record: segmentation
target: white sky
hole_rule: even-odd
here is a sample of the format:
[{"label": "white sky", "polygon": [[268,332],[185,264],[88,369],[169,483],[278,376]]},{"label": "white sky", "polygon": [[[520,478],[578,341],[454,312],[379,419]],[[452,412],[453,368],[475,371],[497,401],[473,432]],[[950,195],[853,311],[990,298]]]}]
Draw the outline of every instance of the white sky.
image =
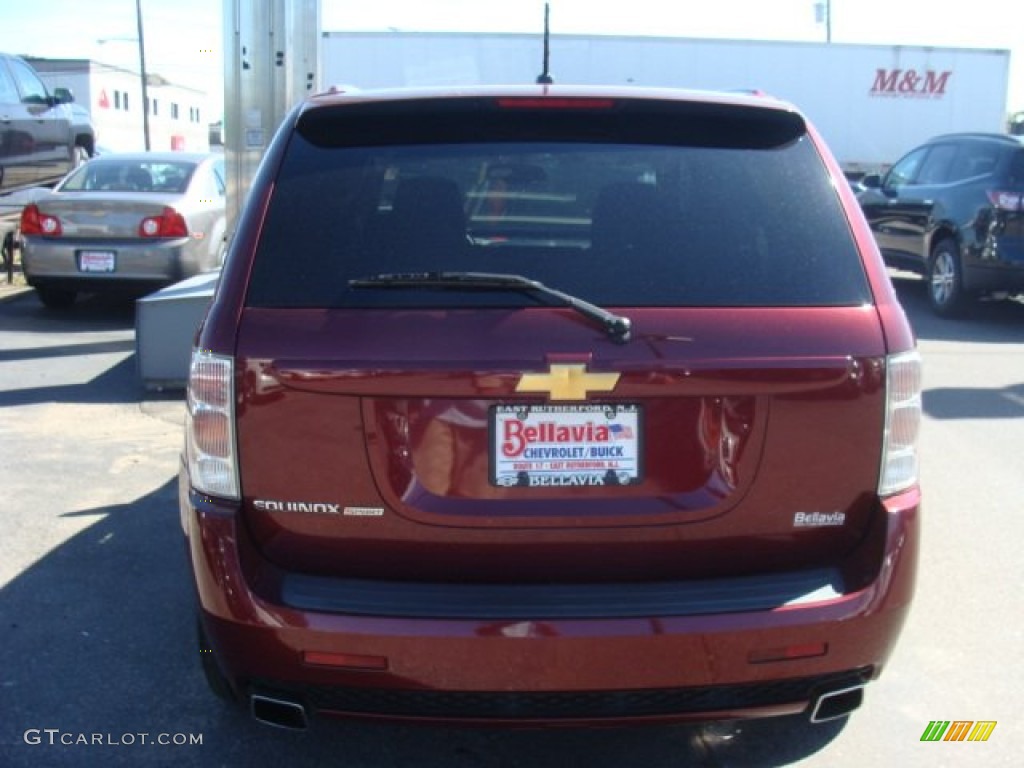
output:
[{"label": "white sky", "polygon": [[[813,0],[550,0],[552,32],[815,41],[825,41],[825,25],[816,22]],[[1008,106],[1013,110],[1024,109],[1024,0],[832,0],[832,41],[840,43],[870,43],[1012,49]],[[0,47],[1,51],[57,58],[82,57],[137,70],[137,45],[127,38],[136,38],[135,0],[0,0]],[[364,30],[518,32],[540,32],[543,20],[543,0],[321,0],[323,31]],[[222,91],[223,70],[221,14],[225,0],[142,0],[148,69],[179,83],[205,89],[216,95]],[[103,45],[96,42],[99,38],[123,38]]]}]

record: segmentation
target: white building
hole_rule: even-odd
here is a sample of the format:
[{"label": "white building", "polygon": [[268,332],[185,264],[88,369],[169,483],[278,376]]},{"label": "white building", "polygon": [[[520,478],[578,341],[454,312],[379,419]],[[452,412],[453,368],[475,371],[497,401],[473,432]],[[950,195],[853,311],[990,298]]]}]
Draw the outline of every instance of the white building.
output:
[{"label": "white building", "polygon": [[[110,151],[135,151],[144,149],[141,80],[138,72],[85,59],[27,58],[51,90],[56,87],[70,88],[75,97],[75,103],[90,111],[96,135],[97,146]],[[151,150],[207,151],[209,147],[207,96],[205,92],[172,83],[150,72],[147,77],[150,145]]]}]

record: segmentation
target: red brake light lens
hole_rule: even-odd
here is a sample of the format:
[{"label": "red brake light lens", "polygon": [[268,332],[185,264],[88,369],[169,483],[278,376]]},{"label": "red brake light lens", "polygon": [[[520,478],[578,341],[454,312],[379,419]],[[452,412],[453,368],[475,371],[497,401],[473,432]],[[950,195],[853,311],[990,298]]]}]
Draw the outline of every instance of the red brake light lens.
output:
[{"label": "red brake light lens", "polygon": [[183,216],[173,208],[165,207],[160,215],[143,219],[139,227],[139,236],[147,238],[168,238],[187,237],[189,233],[187,225]]},{"label": "red brake light lens", "polygon": [[35,235],[49,237],[56,237],[62,235],[62,225],[57,217],[42,213],[36,204],[30,204],[23,209],[20,224],[21,234],[26,235]]},{"label": "red brake light lens", "polygon": [[388,659],[384,656],[379,656],[311,651],[303,651],[303,662],[309,665],[368,670],[386,670],[388,666]]}]

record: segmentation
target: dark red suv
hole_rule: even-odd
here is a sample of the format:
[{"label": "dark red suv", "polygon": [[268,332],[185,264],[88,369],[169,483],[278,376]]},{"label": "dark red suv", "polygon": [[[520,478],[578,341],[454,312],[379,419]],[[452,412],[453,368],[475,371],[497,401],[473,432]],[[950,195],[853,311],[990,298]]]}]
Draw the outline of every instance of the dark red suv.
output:
[{"label": "dark red suv", "polygon": [[290,114],[267,153],[250,193],[192,363],[180,506],[198,592],[201,658],[214,691],[247,701],[257,719],[303,727],[310,712],[368,717],[500,722],[706,719],[806,712],[814,721],[843,716],[860,703],[863,686],[883,670],[912,601],[918,539],[917,428],[921,413],[919,362],[911,332],[856,201],[818,135],[794,108],[765,98],[649,90],[536,87],[340,94],[312,99]]}]

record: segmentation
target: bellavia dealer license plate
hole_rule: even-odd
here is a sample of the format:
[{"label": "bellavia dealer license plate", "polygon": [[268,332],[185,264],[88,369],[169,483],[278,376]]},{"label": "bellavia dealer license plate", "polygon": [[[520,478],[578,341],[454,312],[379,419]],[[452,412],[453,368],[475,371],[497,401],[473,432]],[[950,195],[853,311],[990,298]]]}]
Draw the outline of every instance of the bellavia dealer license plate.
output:
[{"label": "bellavia dealer license plate", "polygon": [[490,414],[490,463],[492,484],[503,487],[552,487],[632,485],[642,481],[641,445],[642,413],[640,406],[633,404],[589,404],[585,405],[503,405],[492,408]]}]

